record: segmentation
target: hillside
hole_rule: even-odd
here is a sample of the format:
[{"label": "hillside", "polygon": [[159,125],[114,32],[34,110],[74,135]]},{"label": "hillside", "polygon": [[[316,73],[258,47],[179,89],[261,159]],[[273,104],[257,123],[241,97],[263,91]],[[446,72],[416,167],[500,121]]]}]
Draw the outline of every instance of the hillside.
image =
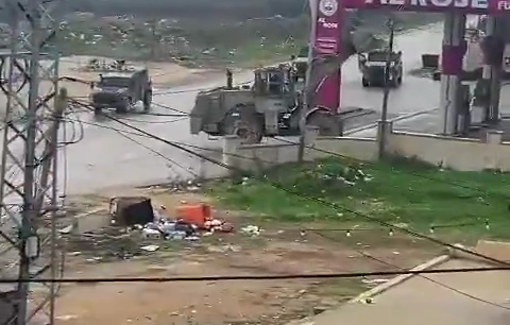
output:
[{"label": "hillside", "polygon": [[[309,30],[309,22],[307,2],[302,0],[217,0],[213,1],[197,0],[147,0],[142,2],[130,0],[71,0],[63,2],[62,8],[65,12],[59,47],[63,49],[64,55],[87,55],[147,61],[175,61],[186,66],[199,67],[250,66],[287,58],[307,42]],[[358,11],[347,15],[346,28],[367,34],[384,32],[388,13],[379,11]],[[431,14],[405,13],[394,13],[398,28],[405,29],[436,21],[439,16]],[[0,28],[2,44],[7,47],[9,37],[7,25]]]}]

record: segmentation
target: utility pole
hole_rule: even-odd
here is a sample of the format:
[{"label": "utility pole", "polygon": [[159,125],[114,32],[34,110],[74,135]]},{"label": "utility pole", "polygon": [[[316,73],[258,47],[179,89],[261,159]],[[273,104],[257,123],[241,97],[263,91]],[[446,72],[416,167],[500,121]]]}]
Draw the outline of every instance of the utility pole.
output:
[{"label": "utility pole", "polygon": [[308,0],[311,16],[311,20],[310,21],[311,25],[308,46],[308,55],[307,70],[305,76],[305,83],[304,87],[303,96],[302,106],[300,114],[300,130],[301,134],[299,138],[298,157],[298,161],[299,163],[303,162],[304,158],[305,145],[306,125],[306,116],[311,104],[313,105],[309,90],[311,86],[311,79],[313,67],[312,65],[313,61],[315,41],[316,37],[317,4],[317,0]]},{"label": "utility pole", "polygon": [[[497,46],[496,50],[497,56],[490,66],[490,100],[488,109],[487,120],[488,124],[496,125],[498,124],[500,116],[499,108],[501,92],[501,83],[504,48],[505,44],[502,39],[502,30],[501,26],[504,21],[499,17],[493,17],[489,16],[488,20],[491,19],[492,36],[495,37]],[[487,23],[489,26],[489,21]]]},{"label": "utility pole", "polygon": [[387,123],[388,109],[388,105],[390,90],[390,79],[392,56],[394,44],[394,20],[390,17],[388,21],[389,33],[389,41],[388,50],[385,67],[384,86],[382,106],[380,125],[381,125],[380,133],[378,136],[379,154],[379,158],[383,157],[385,153],[385,148],[387,129],[386,131]]},{"label": "utility pole", "polygon": [[[11,270],[2,274],[3,277],[16,278],[13,274],[17,271],[17,277],[24,280],[45,274],[50,270],[51,276],[56,276],[59,267],[57,262],[55,220],[58,202],[56,159],[58,129],[62,115],[66,107],[67,95],[64,89],[57,97],[59,56],[57,43],[60,20],[48,14],[58,7],[58,1],[38,0],[6,0],[6,8],[11,18],[11,47],[9,52],[0,57],[7,71],[2,71],[2,75],[7,77],[3,80],[1,89],[6,97],[6,110],[3,119],[3,146],[0,177],[0,214],[3,219],[0,228],[1,247],[10,246],[0,257],[0,264],[9,265]],[[47,323],[53,324],[54,308],[56,289],[55,285],[49,285],[48,296],[37,305],[31,305],[29,282],[18,282],[14,288],[0,287],[0,291],[14,291],[16,298],[12,303],[16,314],[8,321],[7,325],[25,325],[49,303],[51,316]],[[51,253],[44,250],[50,243]],[[40,286],[41,291],[48,287]]]}]

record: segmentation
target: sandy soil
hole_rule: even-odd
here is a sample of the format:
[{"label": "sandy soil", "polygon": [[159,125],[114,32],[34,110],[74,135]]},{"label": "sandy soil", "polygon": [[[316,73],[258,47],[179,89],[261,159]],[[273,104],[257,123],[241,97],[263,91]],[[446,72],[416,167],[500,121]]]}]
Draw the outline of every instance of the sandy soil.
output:
[{"label": "sandy soil", "polygon": [[[132,258],[127,260],[105,263],[88,261],[86,256],[95,252],[83,252],[83,256],[69,256],[66,266],[66,277],[146,277],[277,274],[347,272],[358,271],[387,270],[392,268],[361,255],[359,249],[388,263],[402,267],[411,267],[437,254],[421,242],[395,236],[392,240],[388,240],[387,235],[363,233],[348,238],[342,233],[328,232],[329,239],[311,232],[303,235],[300,230],[308,225],[284,224],[261,224],[265,231],[255,238],[237,233],[219,234],[202,238],[198,243],[192,244],[182,242],[156,241],[161,249],[151,255]],[[370,286],[358,279],[350,280],[332,280],[255,281],[156,283],[100,283],[92,285],[68,285],[63,288],[57,304],[57,324],[73,325],[161,324],[279,324],[333,307],[354,296]],[[165,204],[171,212],[171,207],[182,201],[196,202],[209,200],[198,194],[169,194],[151,191],[154,204]],[[237,229],[254,221],[246,213],[217,210],[214,214],[235,223]],[[89,203],[99,197],[87,197]]]}]

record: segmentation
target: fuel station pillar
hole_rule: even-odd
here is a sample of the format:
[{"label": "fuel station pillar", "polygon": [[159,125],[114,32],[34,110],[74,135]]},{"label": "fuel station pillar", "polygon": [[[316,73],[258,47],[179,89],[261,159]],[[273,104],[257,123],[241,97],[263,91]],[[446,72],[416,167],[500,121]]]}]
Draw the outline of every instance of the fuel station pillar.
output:
[{"label": "fuel station pillar", "polygon": [[505,45],[501,37],[501,22],[497,17],[489,16],[486,21],[486,36],[482,44],[482,49],[484,57],[483,77],[484,85],[487,87],[488,99],[485,104],[484,122],[491,124],[496,124],[499,120],[499,107],[501,83],[502,66],[504,47]]},{"label": "fuel station pillar", "polygon": [[463,60],[466,49],[466,43],[464,37],[465,33],[466,15],[458,13],[446,13],[444,23],[444,31],[441,61],[442,70],[440,92],[441,127],[439,133],[446,135],[453,135],[457,133],[457,126],[458,114],[457,110],[459,98],[458,94],[460,90],[461,81],[461,77],[463,70]]}]

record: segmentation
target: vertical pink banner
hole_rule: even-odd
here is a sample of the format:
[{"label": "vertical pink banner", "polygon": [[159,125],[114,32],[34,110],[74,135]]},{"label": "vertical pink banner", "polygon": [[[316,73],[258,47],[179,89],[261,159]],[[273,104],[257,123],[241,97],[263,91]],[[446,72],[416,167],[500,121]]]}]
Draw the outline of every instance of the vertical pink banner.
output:
[{"label": "vertical pink banner", "polygon": [[[340,54],[342,50],[342,34],[344,11],[339,0],[319,0],[317,4],[315,29],[314,48],[313,54],[315,58],[323,55]],[[338,73],[327,76],[320,84],[317,90],[317,94],[315,102],[315,106],[322,106],[329,109],[334,112],[338,111],[340,104],[341,73],[339,68]]]}]

